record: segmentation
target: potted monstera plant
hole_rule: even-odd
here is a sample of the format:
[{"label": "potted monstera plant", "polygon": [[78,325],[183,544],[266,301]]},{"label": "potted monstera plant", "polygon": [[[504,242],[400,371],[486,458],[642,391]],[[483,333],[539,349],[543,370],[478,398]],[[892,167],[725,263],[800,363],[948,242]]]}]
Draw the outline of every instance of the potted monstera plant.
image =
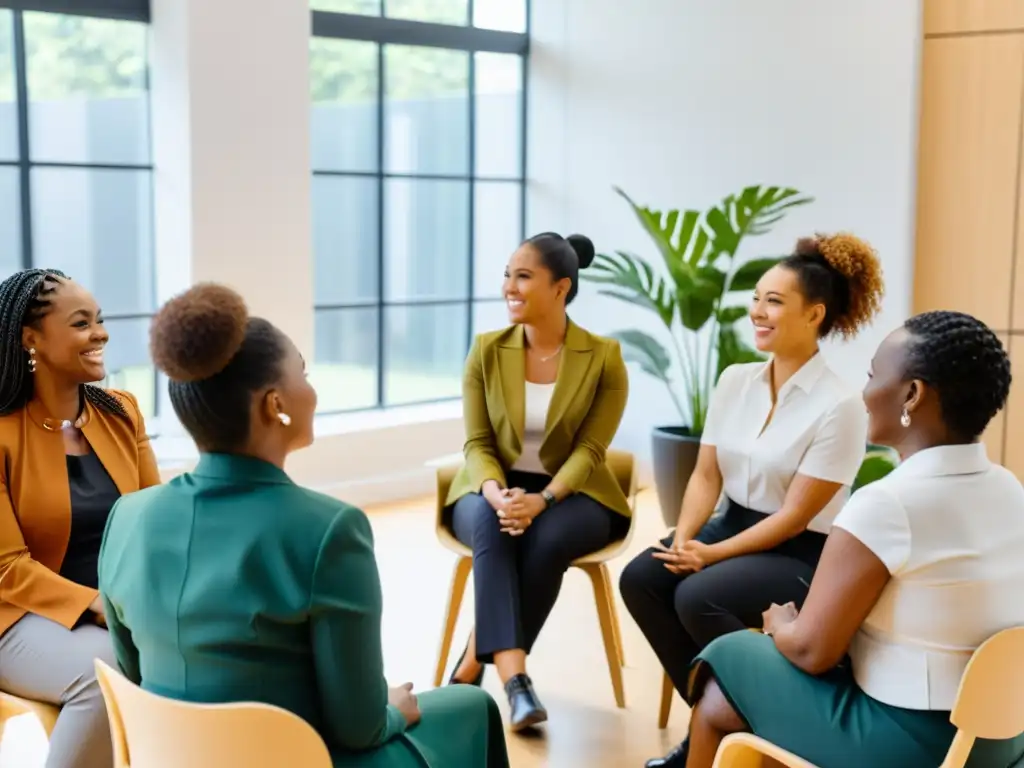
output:
[{"label": "potted monstera plant", "polygon": [[676,524],[683,495],[696,461],[710,396],[721,372],[730,364],[764,359],[741,339],[736,324],[747,316],[750,293],[762,275],[783,257],[775,256],[740,257],[739,251],[748,238],[765,234],[792,209],[812,202],[812,198],[792,188],[753,185],[727,197],[705,211],[689,210],[658,211],[634,202],[623,190],[616,188],[651,239],[662,263],[659,269],[641,255],[624,251],[598,255],[583,279],[603,285],[598,293],[648,309],[657,317],[661,339],[642,330],[628,329],[610,334],[620,341],[625,359],[664,384],[680,418],[653,429],[653,459],[655,479],[662,514],[667,526]]}]

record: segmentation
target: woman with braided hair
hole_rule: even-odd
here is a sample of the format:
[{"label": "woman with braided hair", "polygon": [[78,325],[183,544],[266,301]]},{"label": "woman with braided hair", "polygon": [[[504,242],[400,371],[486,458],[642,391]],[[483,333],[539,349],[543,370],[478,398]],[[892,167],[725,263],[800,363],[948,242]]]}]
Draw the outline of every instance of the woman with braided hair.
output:
[{"label": "woman with braided hair", "polygon": [[[1024,625],[1024,489],[1011,471],[990,462],[980,436],[1006,401],[1011,381],[1010,362],[997,336],[981,322],[960,312],[938,311],[914,316],[879,345],[864,393],[872,442],[893,447],[903,461],[890,475],[855,492],[835,520],[803,606],[772,604],[764,614],[764,635],[740,631],[718,639],[701,652],[693,675],[689,768],[709,768],[725,734],[749,730],[822,768],[908,768],[942,764],[956,731],[949,718],[963,673],[974,649],[1002,629]],[[1009,768],[1024,756],[1024,736],[1002,741],[976,740],[966,765],[979,768]]]},{"label": "woman with braided hair", "polygon": [[93,384],[106,378],[103,353],[108,339],[100,309],[90,293],[57,270],[29,269],[0,282],[0,601],[0,690],[58,706],[62,709],[50,739],[47,768],[110,768],[113,760],[106,710],[94,675],[93,658],[114,662],[114,656],[97,587],[100,543],[110,510],[120,496],[159,483],[159,474],[136,400],[126,392],[104,390]]},{"label": "woman with braided hair", "polygon": [[[732,365],[722,372],[710,401],[696,466],[689,480],[675,532],[636,557],[622,572],[620,589],[623,599],[680,694],[685,694],[690,666],[699,651],[716,637],[745,628],[760,628],[762,612],[773,602],[802,603],[833,519],[846,499],[866,452],[866,415],[860,395],[829,367],[819,349],[820,340],[829,337],[851,338],[876,316],[884,289],[879,260],[870,245],[849,234],[800,239],[793,253],[763,275],[757,284],[749,312],[757,348],[773,357],[768,361]],[[665,756],[648,761],[648,768],[685,765],[685,749],[677,748]],[[723,514],[712,516],[723,494],[727,503]]]}]

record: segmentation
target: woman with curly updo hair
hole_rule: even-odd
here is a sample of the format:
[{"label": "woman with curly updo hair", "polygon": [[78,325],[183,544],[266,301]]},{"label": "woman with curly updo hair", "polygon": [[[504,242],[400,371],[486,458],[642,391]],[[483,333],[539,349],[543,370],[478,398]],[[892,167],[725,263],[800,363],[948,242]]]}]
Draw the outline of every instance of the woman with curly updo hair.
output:
[{"label": "woman with curly updo hair", "polygon": [[[316,393],[307,380],[303,358],[292,341],[267,320],[250,316],[242,297],[227,287],[202,283],[170,301],[155,315],[150,333],[153,361],[170,378],[170,396],[175,412],[201,452],[197,468],[162,487],[121,499],[111,514],[100,555],[100,584],[118,663],[127,677],[147,690],[179,700],[205,703],[259,701],[286,709],[308,721],[321,735],[336,766],[411,767],[427,763],[508,768],[503,731],[498,707],[485,691],[469,686],[456,686],[415,696],[410,683],[389,689],[384,677],[381,650],[381,591],[369,521],[360,509],[296,485],[283,470],[287,455],[312,443]],[[288,766],[290,755],[280,754],[276,762]]]},{"label": "woman with curly updo hair", "polygon": [[[959,312],[939,311],[914,316],[882,342],[873,359],[863,399],[867,407],[869,440],[896,449],[902,463],[886,477],[855,491],[835,520],[803,606],[777,601],[764,612],[764,634],[736,632],[715,640],[700,653],[692,678],[689,768],[711,768],[721,740],[729,733],[749,730],[821,768],[905,768],[943,765],[957,730],[949,718],[966,666],[976,648],[1003,629],[1024,625],[1024,489],[1013,473],[989,460],[980,435],[1005,404],[1011,383],[1010,360],[996,335],[980,321]],[[1024,757],[1024,736],[1009,739],[966,741],[968,767],[1009,768]]]},{"label": "woman with curly updo hair", "polygon": [[[619,585],[623,599],[677,689],[684,695],[691,665],[700,650],[717,637],[740,629],[761,627],[761,613],[773,602],[802,604],[833,520],[845,501],[866,452],[867,416],[859,394],[829,367],[819,349],[820,340],[830,337],[849,339],[873,320],[879,309],[883,292],[881,265],[872,247],[850,234],[800,239],[793,253],[763,275],[756,287],[749,313],[758,350],[771,355],[770,361],[731,365],[722,372],[709,404],[697,462],[687,487],[675,532],[636,557],[623,571]],[[685,765],[685,746],[648,762],[648,768]],[[724,494],[724,512],[711,517]]]}]

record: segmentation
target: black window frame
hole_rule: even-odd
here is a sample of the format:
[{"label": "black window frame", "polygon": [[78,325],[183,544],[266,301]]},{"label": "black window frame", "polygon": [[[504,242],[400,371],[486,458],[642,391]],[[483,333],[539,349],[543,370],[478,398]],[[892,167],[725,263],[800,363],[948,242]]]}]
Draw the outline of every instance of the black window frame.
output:
[{"label": "black window frame", "polygon": [[[464,350],[467,354],[474,338],[473,308],[478,304],[505,301],[499,297],[478,297],[475,293],[475,188],[478,181],[518,184],[520,196],[519,239],[525,238],[527,210],[528,82],[530,58],[530,0],[525,0],[526,32],[497,31],[473,26],[474,0],[467,0],[466,25],[460,25],[392,18],[386,16],[387,0],[380,0],[380,15],[367,15],[312,9],[311,37],[377,43],[377,162],[375,171],[312,170],[312,177],[357,178],[372,179],[377,182],[377,291],[374,299],[365,301],[314,303],[314,326],[317,314],[342,310],[375,309],[377,313],[376,402],[371,406],[318,411],[318,415],[362,412],[454,401],[460,396],[387,404],[386,310],[390,308],[464,305],[467,318]],[[406,45],[469,52],[467,89],[469,112],[468,142],[469,169],[463,174],[403,173],[386,171],[384,160],[386,141],[386,74],[385,45]],[[410,179],[463,181],[468,184],[468,282],[466,298],[387,300],[386,295],[386,218],[385,183],[386,179]],[[518,173],[513,176],[481,176],[476,174],[476,52],[518,55],[521,63],[520,152]],[[316,257],[311,253],[315,280]]]},{"label": "black window frame", "polygon": [[[154,166],[151,151],[149,163],[103,163],[32,160],[29,115],[30,109],[24,16],[24,12],[37,12],[148,24],[150,20],[149,0],[0,0],[0,10],[10,10],[12,22],[12,51],[15,86],[17,133],[17,160],[0,160],[0,167],[16,168],[18,172],[20,243],[20,268],[25,269],[44,266],[34,262],[32,186],[32,170],[37,168],[147,172],[152,186]],[[105,321],[149,320],[155,314],[156,288],[154,284],[150,305],[155,309],[148,312],[105,314]],[[160,416],[161,374],[154,370],[153,383],[154,418]],[[147,108],[151,110],[148,51],[147,49],[146,74]],[[155,252],[151,250],[148,258],[155,259]]]}]

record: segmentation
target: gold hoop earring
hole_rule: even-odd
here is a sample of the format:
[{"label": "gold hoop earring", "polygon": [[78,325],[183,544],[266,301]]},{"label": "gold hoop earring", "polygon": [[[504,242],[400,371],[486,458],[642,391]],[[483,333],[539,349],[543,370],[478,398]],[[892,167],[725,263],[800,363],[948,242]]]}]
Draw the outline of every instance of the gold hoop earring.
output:
[{"label": "gold hoop earring", "polygon": [[911,425],[911,417],[907,409],[904,407],[901,414],[900,421],[901,425],[905,428],[909,428]]},{"label": "gold hoop earring", "polygon": [[289,415],[285,413],[281,412],[282,413],[278,413],[277,417],[281,424],[286,427],[291,424],[291,419]]},{"label": "gold hoop earring", "polygon": [[28,368],[30,373],[35,373],[37,364],[36,357],[35,359],[36,351],[33,347],[28,350],[29,359],[28,360]]}]

